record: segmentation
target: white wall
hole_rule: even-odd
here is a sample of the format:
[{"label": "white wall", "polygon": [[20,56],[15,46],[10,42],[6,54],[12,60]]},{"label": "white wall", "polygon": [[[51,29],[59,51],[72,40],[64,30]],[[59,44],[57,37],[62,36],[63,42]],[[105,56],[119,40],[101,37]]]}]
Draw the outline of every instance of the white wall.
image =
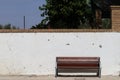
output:
[{"label": "white wall", "polygon": [[102,71],[102,75],[118,75],[120,70],[120,33],[0,33],[0,74],[3,75],[29,75],[33,74],[38,75],[44,75],[55,74],[55,60],[56,56],[97,56],[101,57],[101,63]]}]

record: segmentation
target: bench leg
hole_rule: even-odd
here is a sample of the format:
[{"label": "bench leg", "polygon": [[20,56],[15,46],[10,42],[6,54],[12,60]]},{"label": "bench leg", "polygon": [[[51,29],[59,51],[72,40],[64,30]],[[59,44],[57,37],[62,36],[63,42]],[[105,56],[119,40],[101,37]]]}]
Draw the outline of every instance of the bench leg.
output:
[{"label": "bench leg", "polygon": [[101,68],[99,68],[97,75],[100,79],[101,77]]},{"label": "bench leg", "polygon": [[55,77],[59,76],[58,75],[58,70],[59,69],[55,68]]}]

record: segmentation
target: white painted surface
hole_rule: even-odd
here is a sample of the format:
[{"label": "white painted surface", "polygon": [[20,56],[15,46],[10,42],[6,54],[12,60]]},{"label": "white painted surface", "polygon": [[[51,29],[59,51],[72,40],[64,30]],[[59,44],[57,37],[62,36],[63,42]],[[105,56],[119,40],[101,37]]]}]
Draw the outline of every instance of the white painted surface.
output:
[{"label": "white painted surface", "polygon": [[0,74],[3,75],[29,75],[33,74],[38,75],[44,75],[55,74],[55,58],[58,56],[97,56],[101,57],[101,63],[102,71],[102,75],[118,75],[120,70],[120,33],[0,33]]}]

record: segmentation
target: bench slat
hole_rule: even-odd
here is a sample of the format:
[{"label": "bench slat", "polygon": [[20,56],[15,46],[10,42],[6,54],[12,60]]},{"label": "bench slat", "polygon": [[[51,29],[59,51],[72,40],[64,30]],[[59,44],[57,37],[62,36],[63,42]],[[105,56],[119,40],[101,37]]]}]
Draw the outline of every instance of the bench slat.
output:
[{"label": "bench slat", "polygon": [[68,67],[71,66],[83,67],[87,66],[85,67],[99,67],[99,65],[97,64],[58,64],[58,67],[61,66],[65,67],[64,66]]},{"label": "bench slat", "polygon": [[58,70],[61,74],[62,72],[67,73],[81,73],[79,72],[84,73],[82,72],[86,73],[85,72],[89,73],[87,72],[91,73],[95,72],[94,73],[98,72],[98,69],[58,69]]},{"label": "bench slat", "polygon": [[99,69],[99,67],[94,67],[90,66],[92,67],[83,66],[79,67],[81,66],[60,66],[57,68],[62,69],[68,69],[66,68],[71,69],[69,68],[73,69],[75,68],[84,69],[88,69],[86,68],[90,69],[94,69],[92,68]]},{"label": "bench slat", "polygon": [[101,57],[55,57],[58,59],[99,59]]}]

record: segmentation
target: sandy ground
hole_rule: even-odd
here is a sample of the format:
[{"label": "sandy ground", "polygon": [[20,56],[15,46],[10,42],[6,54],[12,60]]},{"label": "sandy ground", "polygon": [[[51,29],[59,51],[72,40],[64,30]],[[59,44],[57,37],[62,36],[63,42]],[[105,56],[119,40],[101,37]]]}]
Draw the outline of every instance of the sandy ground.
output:
[{"label": "sandy ground", "polygon": [[59,77],[55,78],[55,77],[51,75],[49,76],[0,76],[0,80],[120,80],[120,77],[118,76],[102,76],[101,78],[93,77]]}]

